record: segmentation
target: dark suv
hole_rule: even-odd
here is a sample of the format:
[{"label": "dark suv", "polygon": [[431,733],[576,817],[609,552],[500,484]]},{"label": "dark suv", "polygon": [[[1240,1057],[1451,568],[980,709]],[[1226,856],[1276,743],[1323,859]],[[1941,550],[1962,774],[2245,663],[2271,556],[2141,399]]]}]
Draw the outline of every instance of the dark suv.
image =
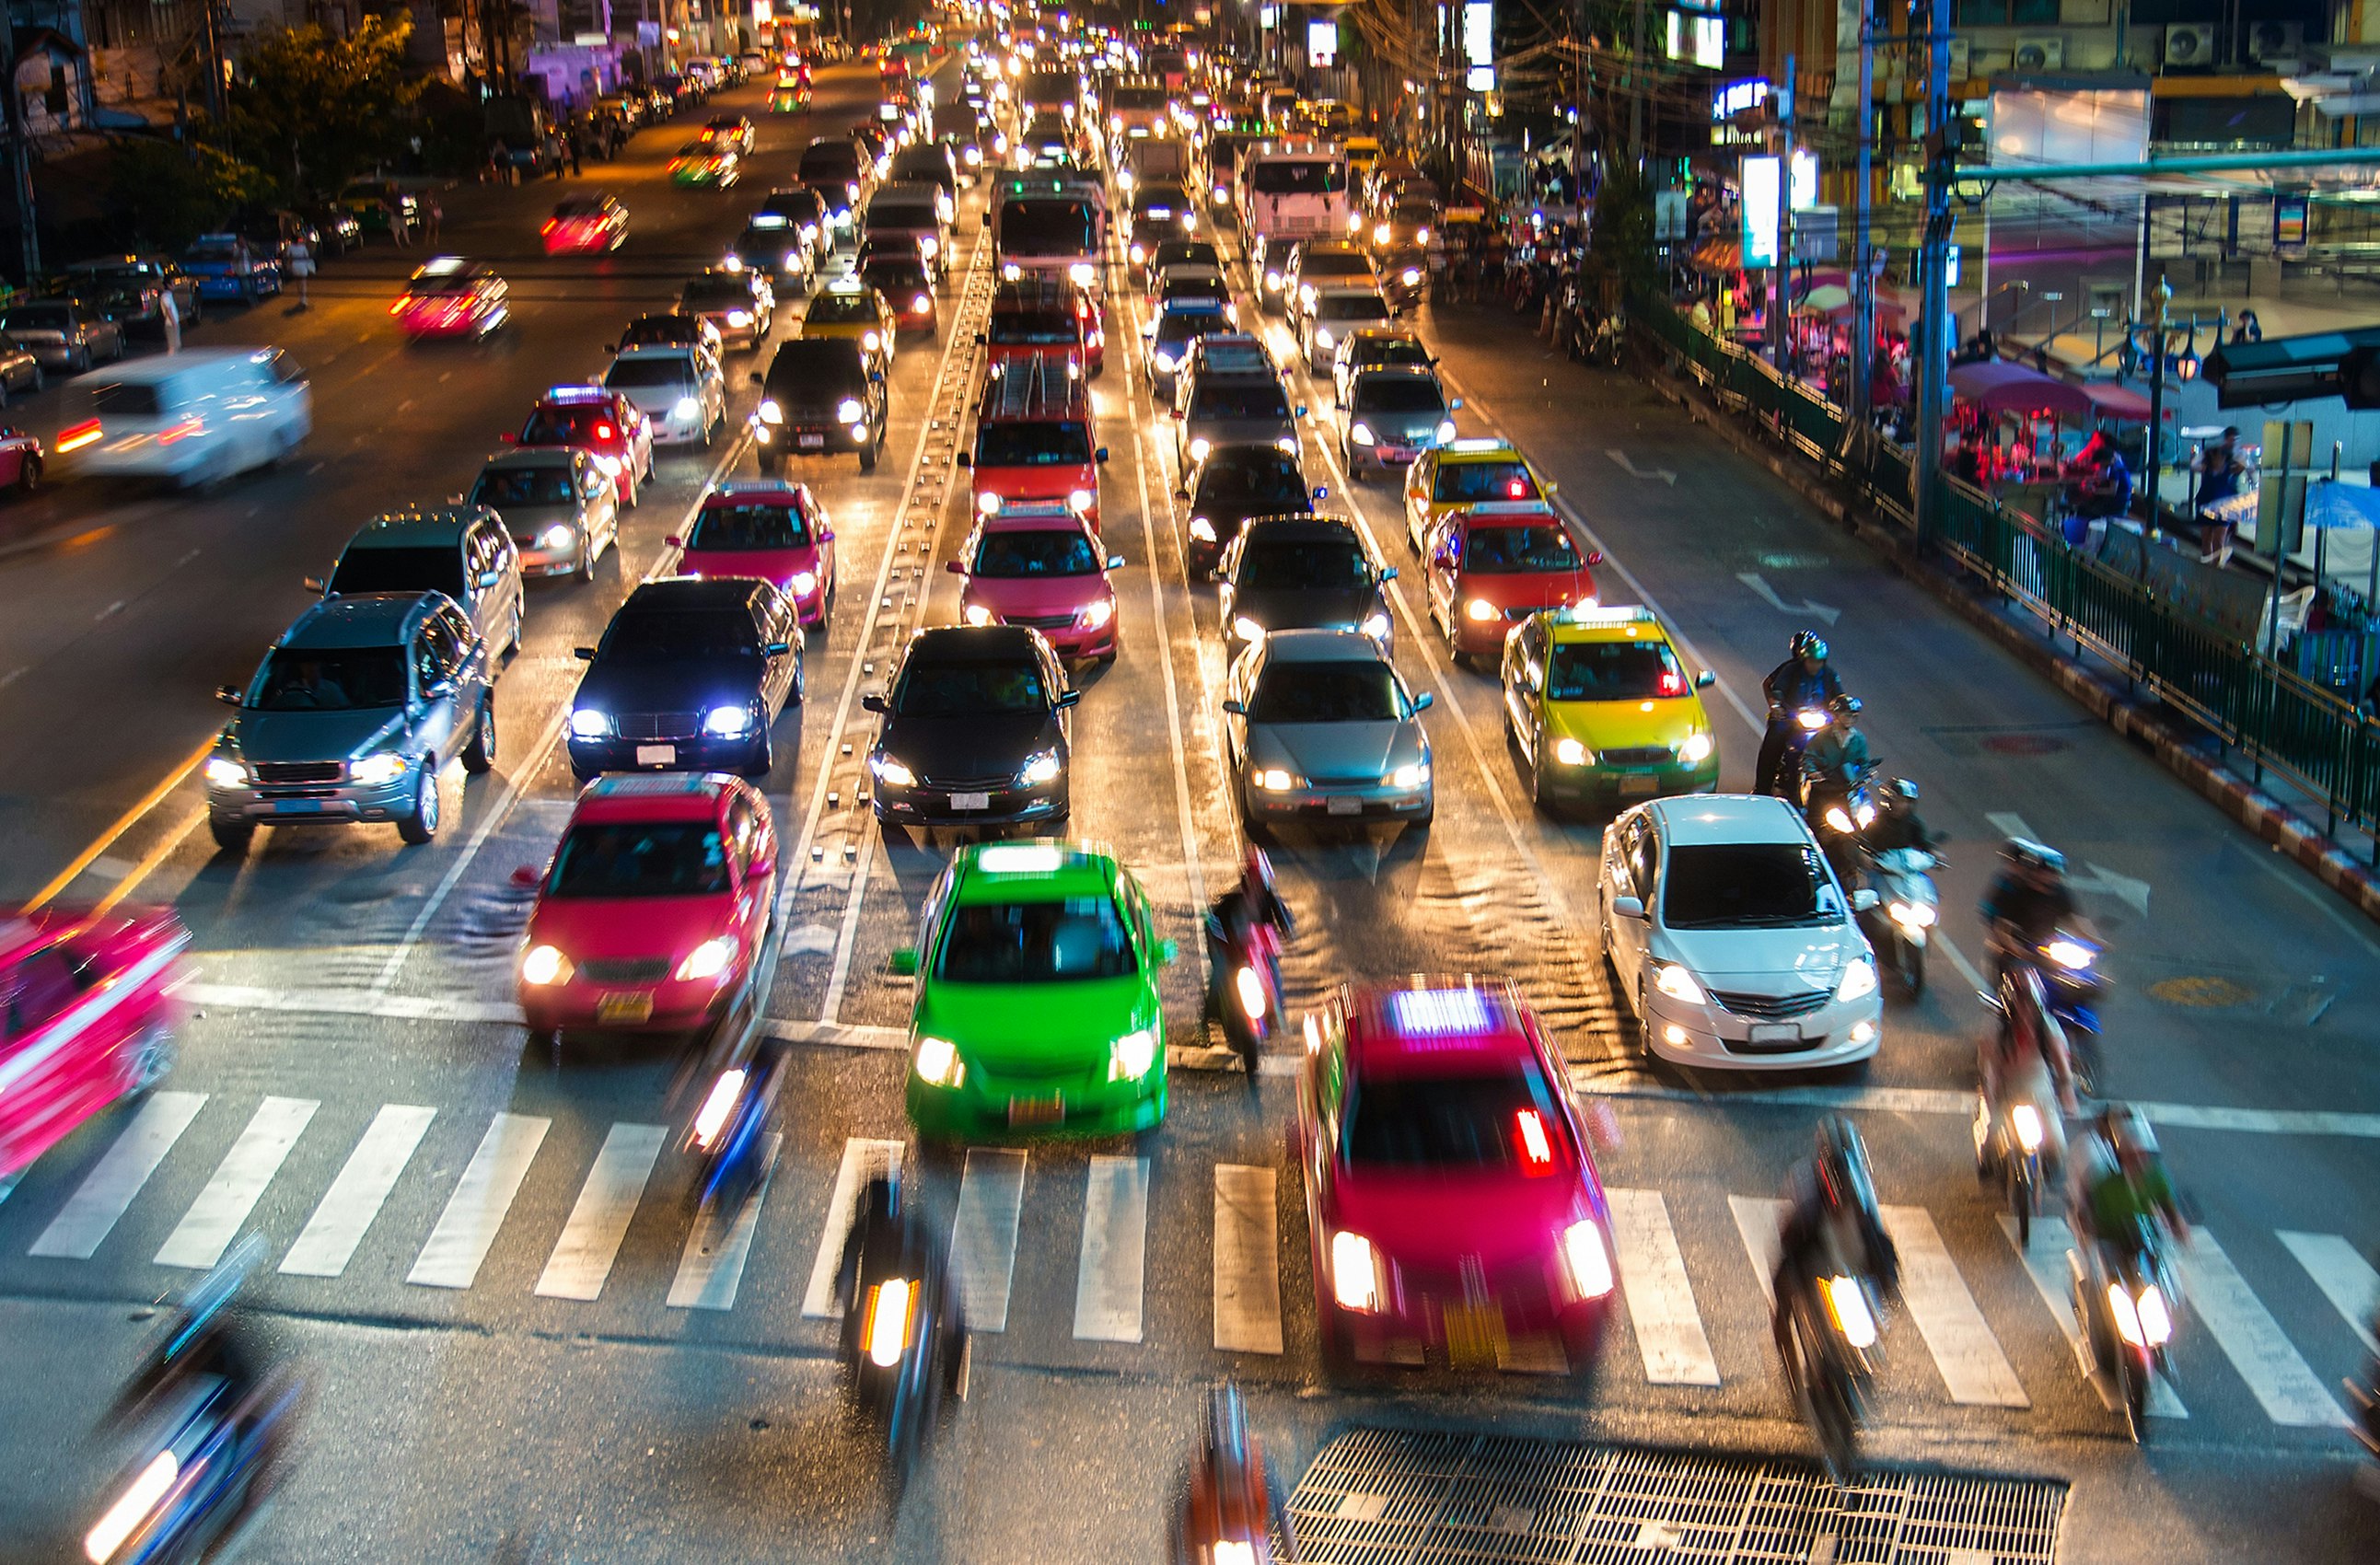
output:
[{"label": "dark suv", "polygon": [[795,456],[856,451],[862,471],[872,471],[887,440],[889,399],[884,373],[871,363],[863,343],[853,337],[795,338],[779,346],[766,373],[752,376],[763,395],[751,419],[752,428],[762,465],[783,474]]}]

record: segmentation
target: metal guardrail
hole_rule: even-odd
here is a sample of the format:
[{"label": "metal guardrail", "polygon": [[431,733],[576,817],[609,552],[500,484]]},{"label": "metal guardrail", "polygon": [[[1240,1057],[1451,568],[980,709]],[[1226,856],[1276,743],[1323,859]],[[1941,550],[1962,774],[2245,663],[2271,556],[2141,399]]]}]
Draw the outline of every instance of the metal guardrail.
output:
[{"label": "metal guardrail", "polygon": [[[2325,805],[2331,832],[2343,821],[2375,831],[2374,861],[2380,863],[2380,722],[2362,716],[2353,702],[2314,683],[2148,586],[2066,544],[2056,529],[1961,480],[1945,478],[1937,541],[1947,557],[1981,583],[2119,669],[2131,684],[2179,710],[2246,759],[2260,782],[2267,767]],[[1631,301],[1633,326],[1700,382],[1721,406],[1746,417],[1851,487],[1872,507],[1906,530],[1915,531],[1910,452],[1878,439],[1847,454],[1842,410],[1745,350],[1694,327],[1660,298],[1646,297]]]}]

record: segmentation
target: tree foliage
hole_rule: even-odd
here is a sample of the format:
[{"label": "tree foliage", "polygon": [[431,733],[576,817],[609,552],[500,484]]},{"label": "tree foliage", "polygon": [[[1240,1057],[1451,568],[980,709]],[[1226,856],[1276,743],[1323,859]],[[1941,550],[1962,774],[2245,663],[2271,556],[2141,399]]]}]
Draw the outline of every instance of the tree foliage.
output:
[{"label": "tree foliage", "polygon": [[225,121],[204,133],[230,155],[272,174],[286,203],[296,204],[335,190],[351,177],[396,154],[407,133],[407,113],[422,89],[422,81],[407,68],[406,47],[412,28],[409,15],[367,16],[348,36],[340,39],[313,25],[287,30],[259,41],[245,57],[227,94]]},{"label": "tree foliage", "polygon": [[1655,218],[1652,188],[1634,164],[1617,158],[1607,165],[1595,202],[1594,254],[1626,287],[1651,287],[1658,280],[1654,233]]},{"label": "tree foliage", "polygon": [[177,253],[200,234],[212,230],[238,207],[268,201],[276,183],[261,170],[214,147],[143,137],[119,139],[113,147],[109,174],[109,204],[115,212],[128,215],[131,229],[126,237],[131,248]]}]

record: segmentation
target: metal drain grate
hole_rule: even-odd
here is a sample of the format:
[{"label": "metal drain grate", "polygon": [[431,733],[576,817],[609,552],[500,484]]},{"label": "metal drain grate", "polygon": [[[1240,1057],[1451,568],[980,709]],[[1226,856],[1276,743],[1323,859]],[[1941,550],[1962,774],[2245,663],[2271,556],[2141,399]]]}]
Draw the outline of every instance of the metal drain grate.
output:
[{"label": "metal drain grate", "polygon": [[1303,1565],[2052,1565],[2068,1486],[2061,1482],[1911,1472],[1876,1472],[1840,1492],[1809,1462],[1683,1453],[1639,1448],[1357,1427],[1333,1439],[1301,1478],[1287,1510]]}]

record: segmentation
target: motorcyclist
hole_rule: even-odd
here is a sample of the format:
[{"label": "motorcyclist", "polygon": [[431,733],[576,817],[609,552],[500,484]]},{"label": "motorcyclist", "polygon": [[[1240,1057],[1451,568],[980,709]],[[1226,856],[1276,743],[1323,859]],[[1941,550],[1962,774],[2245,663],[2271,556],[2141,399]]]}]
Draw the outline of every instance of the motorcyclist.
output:
[{"label": "motorcyclist", "polygon": [[2031,964],[2034,952],[2075,916],[2076,904],[2065,879],[2064,855],[2037,842],[2011,836],[2001,846],[2001,867],[1977,909],[1989,932],[1987,943],[1997,977],[2012,962]]},{"label": "motorcyclist", "polygon": [[1828,1115],[1817,1126],[1814,1156],[1789,1177],[1779,1234],[1779,1256],[1773,1281],[1776,1328],[1781,1341],[1787,1330],[1788,1313],[1821,1278],[1846,1274],[1867,1279],[1882,1295],[1897,1291],[1899,1269],[1897,1249],[1882,1224],[1864,1143],[1847,1116]]},{"label": "motorcyclist", "polygon": [[2190,1230],[2164,1163],[2154,1130],[2139,1108],[2110,1103],[2092,1121],[2071,1158],[2070,1167],[2070,1227],[2086,1244],[2133,1233],[2143,1220],[2155,1225],[2186,1241]]},{"label": "motorcyclist", "polygon": [[1914,779],[1898,778],[1876,795],[1877,817],[1863,832],[1863,845],[1877,855],[1899,851],[1933,852],[1937,841],[1924,823],[1918,808],[1919,788]]},{"label": "motorcyclist", "polygon": [[237,1243],[216,1265],[176,1301],[167,1317],[155,1352],[127,1393],[127,1405],[155,1401],[204,1376],[222,1382],[222,1405],[237,1409],[250,1401],[266,1377],[270,1362],[234,1304],[263,1255],[262,1240],[253,1233]]},{"label": "motorcyclist", "polygon": [[1768,709],[1767,725],[1757,758],[1755,792],[1778,795],[1799,780],[1785,769],[1786,758],[1806,741],[1808,734],[1797,722],[1799,712],[1823,708],[1843,693],[1840,681],[1829,663],[1828,644],[1813,630],[1797,631],[1791,640],[1788,659],[1768,674],[1763,684]]},{"label": "motorcyclist", "polygon": [[2041,1166],[2053,1180],[2068,1156],[2064,1115],[2080,1111],[2069,1046],[2063,1031],[2042,993],[2040,972],[2027,964],[2010,964],[1998,979],[1998,1001],[2003,1022],[1979,1042],[1979,1073],[1984,1121],[1978,1127],[1978,1170],[1986,1167],[1985,1140],[2012,1104],[2030,1104],[2038,1113],[2042,1128]]},{"label": "motorcyclist", "polygon": [[1840,695],[1828,702],[1828,725],[1809,741],[1802,757],[1802,770],[1808,807],[1814,813],[1823,803],[1838,802],[1852,792],[1873,766],[1869,746],[1856,722],[1864,705],[1856,696]]},{"label": "motorcyclist", "polygon": [[[1279,893],[1269,859],[1260,847],[1251,844],[1246,847],[1240,881],[1215,900],[1207,916],[1209,938],[1222,952],[1250,950],[1255,931],[1261,927],[1271,927],[1282,941],[1294,935],[1294,919],[1287,904]],[[1210,995],[1219,1001],[1224,998],[1228,977],[1218,963],[1210,964]],[[1277,993],[1280,982],[1278,969],[1270,975]]]}]

